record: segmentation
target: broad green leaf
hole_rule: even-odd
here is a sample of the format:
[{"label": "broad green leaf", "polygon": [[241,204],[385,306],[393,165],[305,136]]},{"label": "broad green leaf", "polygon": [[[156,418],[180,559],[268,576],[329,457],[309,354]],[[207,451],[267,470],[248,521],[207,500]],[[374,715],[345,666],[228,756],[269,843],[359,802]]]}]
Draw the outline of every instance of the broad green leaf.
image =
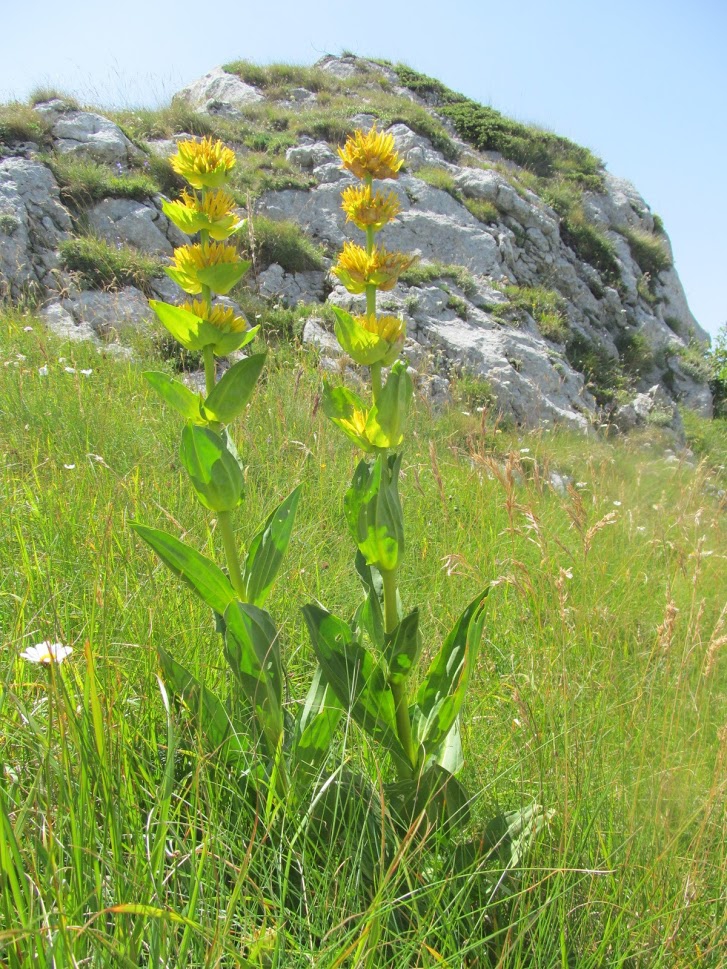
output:
[{"label": "broad green leaf", "polygon": [[219,331],[212,325],[203,320],[187,309],[160,301],[151,300],[150,305],[160,321],[172,335],[176,339],[187,349],[194,351],[202,350],[206,345],[213,344],[219,335]]},{"label": "broad green leaf", "polygon": [[352,717],[376,740],[382,743],[399,761],[406,762],[407,758],[396,732],[394,699],[388,687],[383,669],[354,637],[349,625],[317,606],[309,604],[302,609],[314,650],[326,678],[344,707],[350,711]]},{"label": "broad green leaf", "polygon": [[294,770],[300,770],[303,776],[309,779],[317,777],[329,754],[336,728],[343,713],[343,709],[335,693],[324,677],[322,668],[318,666],[296,724],[293,760]]},{"label": "broad green leaf", "polygon": [[333,311],[336,317],[335,331],[337,339],[345,352],[357,363],[364,366],[368,366],[382,361],[389,351],[390,347],[389,343],[377,334],[366,329],[349,314],[342,309],[334,306]]},{"label": "broad green leaf", "polygon": [[223,748],[226,755],[237,756],[243,754],[246,748],[241,739],[234,730],[225,707],[212,691],[202,684],[183,666],[159,646],[157,650],[164,678],[172,693],[181,699],[198,722],[202,731],[214,748]]},{"label": "broad green leaf", "polygon": [[412,380],[407,371],[407,364],[403,361],[398,361],[393,365],[376,404],[371,410],[366,423],[365,436],[370,443],[379,448],[395,448],[401,443],[405,424],[413,392]]},{"label": "broad green leaf", "polygon": [[232,263],[220,263],[197,270],[196,276],[202,284],[210,287],[213,292],[220,295],[225,295],[235,286],[250,267],[250,262],[243,261]]},{"label": "broad green leaf", "polygon": [[214,562],[168,533],[131,521],[130,525],[143,540],[148,543],[161,559],[175,574],[186,582],[216,613],[223,614],[229,603],[235,599],[235,593],[228,579],[222,571]]},{"label": "broad green leaf", "polygon": [[366,598],[357,611],[354,621],[358,628],[365,630],[371,641],[379,650],[383,649],[385,640],[384,631],[383,602],[383,582],[377,567],[368,565],[361,551],[357,550],[355,558],[355,567],[364,587]]},{"label": "broad green leaf", "polygon": [[225,439],[207,427],[187,423],[183,431],[180,452],[180,459],[188,474],[199,499],[204,506],[213,511],[217,512],[235,509],[240,502],[244,484],[243,474],[237,459],[227,446]]},{"label": "broad green leaf", "polygon": [[243,577],[247,601],[261,607],[270,591],[287,549],[301,492],[300,485],[271,513],[260,531],[251,542],[245,563]]},{"label": "broad green leaf", "polygon": [[225,655],[234,674],[251,704],[260,728],[267,740],[270,754],[275,755],[283,730],[283,679],[277,630],[267,612],[253,605],[237,601],[230,603],[225,612]]},{"label": "broad green leaf", "polygon": [[246,358],[237,362],[225,372],[205,401],[203,407],[204,413],[208,420],[227,424],[241,414],[251,397],[265,361],[266,353],[261,353]]},{"label": "broad green leaf", "polygon": [[351,485],[344,497],[344,511],[352,534],[367,563],[383,571],[391,571],[397,567],[403,555],[404,547],[403,520],[398,493],[398,476],[401,463],[401,455],[379,455],[372,463],[364,459],[357,466]]},{"label": "broad green leaf", "polygon": [[470,799],[465,789],[451,773],[434,763],[430,763],[429,767],[412,779],[401,780],[385,785],[385,794],[387,803],[403,831],[407,831],[420,815],[425,812],[428,822],[437,828],[452,832],[468,823]]},{"label": "broad green leaf", "polygon": [[342,430],[351,440],[365,451],[370,452],[374,451],[373,445],[369,442],[364,433],[368,412],[365,404],[359,396],[345,386],[339,386],[333,387],[325,382],[323,390],[323,410],[327,417]]},{"label": "broad green leaf", "polygon": [[200,423],[204,421],[200,410],[201,396],[192,391],[182,383],[163,372],[147,371],[142,374],[146,380],[163,399],[173,407],[184,417],[188,420]]},{"label": "broad green leaf", "polygon": [[440,766],[452,774],[458,773],[464,764],[461,740],[460,716],[458,716],[449,732],[439,746],[432,750],[431,755],[434,761]]},{"label": "broad green leaf", "polygon": [[485,853],[484,849],[488,849],[491,855],[495,855],[508,867],[514,868],[520,867],[536,836],[552,818],[555,812],[551,809],[547,810],[535,802],[527,807],[493,817],[486,825],[477,846],[478,861],[482,859]]},{"label": "broad green leaf", "polygon": [[419,611],[416,607],[411,613],[401,620],[393,632],[387,636],[387,644],[385,653],[389,669],[388,679],[390,684],[403,684],[412,673],[420,656],[422,644],[419,628]]},{"label": "broad green leaf", "polygon": [[213,344],[213,350],[215,355],[219,357],[224,357],[237,350],[242,348],[251,342],[257,334],[260,328],[259,325],[242,332],[235,332],[233,331],[225,333],[217,332],[217,336]]},{"label": "broad green leaf", "polygon": [[435,752],[452,728],[461,708],[478,651],[484,622],[484,600],[489,590],[488,586],[464,611],[435,657],[418,691],[415,702],[410,710],[411,719],[418,742],[423,745],[427,754]]}]

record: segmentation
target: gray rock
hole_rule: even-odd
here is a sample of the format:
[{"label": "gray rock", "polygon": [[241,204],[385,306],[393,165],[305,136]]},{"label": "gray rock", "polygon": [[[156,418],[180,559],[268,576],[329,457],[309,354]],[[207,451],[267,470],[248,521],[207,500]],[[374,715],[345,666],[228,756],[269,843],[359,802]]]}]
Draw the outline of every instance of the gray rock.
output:
[{"label": "gray rock", "polygon": [[261,295],[278,298],[282,300],[287,306],[294,306],[300,303],[322,302],[325,298],[326,292],[326,274],[321,271],[311,271],[295,273],[287,273],[278,264],[273,264],[258,276],[258,283]]},{"label": "gray rock", "polygon": [[14,157],[0,160],[0,298],[8,296],[15,299],[30,295],[41,296],[58,288],[58,246],[68,235],[72,228],[70,215],[60,201],[59,188],[49,169],[38,161]]},{"label": "gray rock", "polygon": [[326,142],[314,142],[306,141],[288,149],[286,153],[286,160],[304,169],[314,170],[322,165],[333,163],[340,167],[340,161],[338,156]]},{"label": "gray rock", "polygon": [[119,164],[125,167],[130,164],[143,162],[145,154],[130,141],[117,125],[98,114],[82,111],[70,111],[58,115],[52,129],[56,150],[61,154],[85,157],[102,163]]},{"label": "gray rock", "polygon": [[263,100],[263,95],[254,87],[245,83],[236,75],[225,72],[221,66],[216,68],[176,93],[172,100],[186,104],[200,112],[217,113],[228,111],[237,112],[243,107]]},{"label": "gray rock", "polygon": [[314,346],[320,349],[328,357],[336,359],[342,356],[343,352],[334,334],[324,329],[318,320],[312,318],[307,320],[304,326],[302,336],[302,343]]},{"label": "gray rock", "polygon": [[613,415],[613,423],[623,434],[648,424],[671,430],[680,440],[684,441],[684,429],[677,407],[660,385],[655,385],[645,393],[637,394],[632,401],[619,407]]},{"label": "gray rock", "polygon": [[92,230],[102,238],[111,243],[127,243],[146,253],[161,255],[171,255],[175,247],[186,244],[188,240],[162,213],[157,205],[126,199],[105,199],[94,206],[88,213],[88,222]]},{"label": "gray rock", "polygon": [[435,409],[442,409],[453,403],[450,389],[450,381],[446,378],[439,375],[427,374],[412,374],[418,395]]},{"label": "gray rock", "polygon": [[60,338],[75,341],[86,341],[99,342],[96,333],[88,323],[79,323],[74,318],[63,306],[60,302],[54,302],[40,310],[39,317],[53,334]]},{"label": "gray rock", "polygon": [[137,288],[129,286],[117,292],[84,291],[68,301],[73,317],[78,324],[89,326],[97,335],[107,338],[118,334],[128,327],[135,329],[146,328],[155,318],[146,298]]}]

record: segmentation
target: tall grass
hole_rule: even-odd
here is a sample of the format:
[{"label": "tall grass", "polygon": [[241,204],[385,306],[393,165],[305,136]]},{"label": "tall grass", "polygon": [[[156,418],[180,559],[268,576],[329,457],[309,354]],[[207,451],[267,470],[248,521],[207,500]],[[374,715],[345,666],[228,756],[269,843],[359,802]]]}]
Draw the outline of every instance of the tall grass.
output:
[{"label": "tall grass", "polygon": [[[128,518],[173,528],[199,549],[216,549],[220,537],[190,496],[173,454],[181,428],[140,377],[141,368],[165,366],[140,346],[138,363],[108,358],[90,346],[58,344],[30,317],[7,316],[0,332],[0,480],[5,512],[0,518],[0,725],[0,962],[9,966],[289,966],[712,967],[723,966],[725,881],[726,587],[724,502],[704,491],[709,470],[662,462],[659,435],[618,443],[557,433],[506,431],[488,416],[451,412],[436,419],[419,403],[401,486],[410,529],[401,586],[424,604],[425,651],[430,652],[475,588],[494,576],[486,640],[463,722],[468,788],[478,790],[471,835],[484,839],[486,818],[536,801],[553,814],[528,853],[509,870],[497,854],[457,876],[444,844],[424,872],[415,838],[403,838],[396,858],[376,857],[373,885],[362,876],[373,849],[379,786],[387,767],[366,759],[372,790],[354,792],[345,827],[334,817],[324,855],[299,825],[246,800],[244,782],[206,758],[186,710],[170,705],[156,667],[156,647],[162,644],[221,695],[226,695],[225,668],[209,616],[133,537]],[[351,472],[350,449],[329,432],[318,407],[319,375],[311,355],[282,345],[271,356],[263,385],[236,442],[248,466],[244,542],[293,482],[303,481],[306,498],[270,609],[281,621],[291,698],[301,696],[313,666],[298,609],[315,597],[347,616],[358,601],[343,534],[341,483]],[[74,646],[72,659],[48,672],[20,661],[19,650],[45,638]],[[340,770],[353,754],[350,723],[341,735]],[[551,471],[571,477],[564,495],[549,486]]]}]

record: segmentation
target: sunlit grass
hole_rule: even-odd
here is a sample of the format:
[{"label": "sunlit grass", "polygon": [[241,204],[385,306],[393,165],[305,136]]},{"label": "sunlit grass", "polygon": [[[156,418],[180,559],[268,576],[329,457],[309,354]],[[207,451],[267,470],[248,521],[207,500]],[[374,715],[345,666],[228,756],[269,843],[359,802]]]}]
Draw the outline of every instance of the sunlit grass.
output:
[{"label": "sunlit grass", "polygon": [[[494,578],[483,649],[464,717],[465,783],[476,792],[474,835],[491,815],[536,802],[555,812],[519,871],[506,877],[509,901],[469,870],[458,883],[444,857],[424,885],[414,841],[373,896],[361,884],[359,827],[333,838],[327,856],[316,855],[287,821],[244,802],[238,780],[214,769],[180,708],[165,707],[154,650],[160,644],[222,696],[227,696],[226,667],[210,617],[129,530],[130,518],[168,529],[209,554],[220,551],[219,536],[191,495],[176,455],[181,424],[140,378],[149,358],[129,363],[82,344],[60,345],[32,318],[9,315],[0,330],[0,544],[3,566],[0,572],[0,961],[9,966],[243,966],[246,954],[253,966],[365,965],[367,939],[379,938],[371,966],[721,966],[725,910],[725,748],[727,716],[725,520],[710,467],[664,463],[659,432],[622,442],[544,431],[517,433],[495,425],[494,415],[451,411],[437,418],[419,403],[401,477],[408,529],[401,589],[405,603],[421,605],[426,654],[431,654],[473,591]],[[284,345],[271,349],[265,377],[236,435],[247,469],[247,491],[238,534],[243,545],[272,507],[300,481],[305,493],[286,563],[268,606],[281,630],[291,708],[307,686],[314,666],[299,607],[315,598],[346,618],[359,601],[341,503],[354,458],[321,416],[315,355]],[[21,649],[46,639],[75,649],[64,665],[47,671],[18,659]],[[387,768],[363,753],[373,784]],[[570,479],[564,494],[550,486],[552,471]],[[341,736],[341,754],[355,749]]]}]

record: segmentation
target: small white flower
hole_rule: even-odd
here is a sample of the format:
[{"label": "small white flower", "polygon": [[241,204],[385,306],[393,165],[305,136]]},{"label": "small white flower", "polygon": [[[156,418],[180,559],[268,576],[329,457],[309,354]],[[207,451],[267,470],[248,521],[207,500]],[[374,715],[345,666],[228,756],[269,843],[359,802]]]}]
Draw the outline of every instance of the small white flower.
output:
[{"label": "small white flower", "polygon": [[528,448],[521,448],[520,451],[521,454],[528,454],[530,453],[530,449]]},{"label": "small white flower", "polygon": [[577,482],[576,481],[575,487],[579,489],[581,489],[587,487],[587,482],[581,481]]},{"label": "small white flower", "polygon": [[69,374],[75,374],[76,372],[76,368],[68,366],[64,368],[65,372]]},{"label": "small white flower", "polygon": [[619,507],[622,505],[621,501],[615,500],[614,499],[613,504],[614,506]]},{"label": "small white flower", "polygon": [[69,470],[74,470],[76,466],[74,462],[70,464],[65,464],[63,465],[64,469]]},{"label": "small white flower", "polygon": [[16,357],[18,361],[24,361],[26,360],[26,356],[22,353],[18,353],[17,352]]},{"label": "small white flower", "polygon": [[38,374],[43,377],[48,375],[49,370],[47,365],[45,365],[38,368]]},{"label": "small white flower", "polygon": [[471,413],[468,411],[463,411],[461,412],[463,416],[471,416]]},{"label": "small white flower", "polygon": [[83,375],[87,377],[91,375],[94,371],[90,368],[86,369],[81,369],[79,372]]},{"label": "small white flower", "polygon": [[33,331],[33,327],[29,325],[24,327],[24,332],[31,332]]},{"label": "small white flower", "polygon": [[59,664],[63,662],[73,651],[72,647],[64,645],[60,643],[52,643],[47,640],[27,648],[19,654],[26,661],[37,664],[49,665],[54,662]]},{"label": "small white flower", "polygon": [[66,358],[64,357],[59,357],[58,359],[58,363],[61,364],[65,362]]}]

